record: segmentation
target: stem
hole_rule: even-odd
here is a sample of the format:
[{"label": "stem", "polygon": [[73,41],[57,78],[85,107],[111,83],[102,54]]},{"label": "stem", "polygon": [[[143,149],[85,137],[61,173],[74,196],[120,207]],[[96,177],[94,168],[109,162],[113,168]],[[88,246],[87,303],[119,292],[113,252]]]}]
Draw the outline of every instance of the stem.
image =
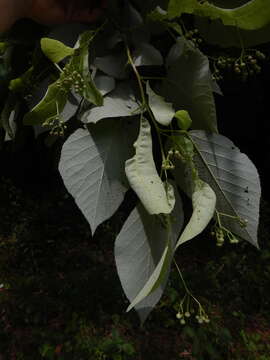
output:
[{"label": "stem", "polygon": [[141,97],[143,108],[146,104],[146,100],[143,87],[141,78],[134,63],[131,55],[130,50],[128,46],[126,46],[128,60],[130,64],[131,65],[138,82],[139,87],[141,96]]},{"label": "stem", "polygon": [[126,45],[127,54],[128,60],[132,68],[137,79],[140,91],[142,104],[142,108],[147,110],[148,113],[152,121],[157,132],[159,144],[160,144],[160,148],[162,156],[162,160],[165,160],[165,155],[161,139],[160,131],[157,125],[154,117],[150,109],[146,100],[146,99],[142,82],[142,79],[133,61],[129,47]]},{"label": "stem", "polygon": [[182,282],[184,286],[186,292],[199,306],[200,308],[201,306],[201,305],[199,301],[194,297],[192,293],[187,286],[182,274],[182,273],[175,260],[176,259],[172,259],[174,260],[174,263],[176,267]]}]

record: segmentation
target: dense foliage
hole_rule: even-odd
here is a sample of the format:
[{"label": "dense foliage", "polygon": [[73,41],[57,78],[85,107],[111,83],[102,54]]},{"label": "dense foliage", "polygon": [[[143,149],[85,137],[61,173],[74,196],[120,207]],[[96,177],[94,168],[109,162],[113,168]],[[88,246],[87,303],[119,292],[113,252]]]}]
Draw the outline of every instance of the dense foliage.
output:
[{"label": "dense foliage", "polygon": [[[124,291],[130,302],[128,310],[135,308],[143,322],[160,299],[168,281],[171,265],[174,261],[186,293],[179,305],[177,316],[183,324],[193,311],[198,323],[209,323],[209,318],[205,310],[186,285],[175,259],[177,249],[183,244],[201,234],[209,224],[217,246],[222,246],[225,240],[236,244],[241,238],[258,247],[257,237],[261,189],[258,173],[250,159],[238,149],[232,141],[220,134],[213,92],[222,94],[217,82],[230,71],[244,81],[260,72],[265,56],[263,52],[253,48],[265,35],[270,16],[269,11],[262,11],[263,1],[255,0],[235,9],[225,10],[207,2],[170,0],[172,1],[146,1],[143,6],[139,1],[111,2],[104,22],[98,26],[72,25],[50,29],[40,28],[40,33],[30,39],[13,31],[1,42],[1,92],[3,96],[1,119],[1,141],[16,143],[27,140],[25,128],[31,126],[38,140],[42,136],[49,147],[61,144],[59,171],[66,187],[87,220],[93,236],[100,224],[112,217],[123,201],[128,190],[132,189],[137,196],[129,215],[116,237],[114,255],[118,274]],[[211,27],[217,32],[229,25],[237,30],[239,38],[239,56],[225,56],[215,48],[216,41],[207,37],[209,23],[204,23],[204,17],[212,19]],[[243,41],[247,30],[253,33],[253,41],[246,50]],[[24,53],[20,66],[14,68],[17,53]],[[187,203],[191,203],[192,211],[183,213]],[[27,30],[26,25],[18,24]]]}]

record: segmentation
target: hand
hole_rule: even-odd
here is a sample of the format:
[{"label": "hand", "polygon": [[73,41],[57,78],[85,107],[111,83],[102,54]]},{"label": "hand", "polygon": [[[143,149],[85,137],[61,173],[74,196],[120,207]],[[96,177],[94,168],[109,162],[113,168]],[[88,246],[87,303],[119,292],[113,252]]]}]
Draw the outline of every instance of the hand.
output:
[{"label": "hand", "polygon": [[29,18],[43,24],[56,24],[78,22],[95,22],[101,15],[106,4],[106,0],[31,0],[0,0],[0,32],[8,30],[13,24],[13,23],[21,18]]}]

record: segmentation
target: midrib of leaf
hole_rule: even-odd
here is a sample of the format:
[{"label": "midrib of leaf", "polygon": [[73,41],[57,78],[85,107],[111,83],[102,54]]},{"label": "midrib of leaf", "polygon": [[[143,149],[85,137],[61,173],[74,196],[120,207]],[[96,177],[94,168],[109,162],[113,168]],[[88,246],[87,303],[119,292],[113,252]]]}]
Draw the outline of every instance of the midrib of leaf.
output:
[{"label": "midrib of leaf", "polygon": [[[227,197],[213,173],[209,167],[208,164],[202,155],[196,143],[193,139],[192,136],[188,135],[189,139],[192,143],[196,151],[206,168],[209,173],[215,184],[218,188],[224,199],[229,206],[232,212],[236,218],[240,218],[238,214],[234,208],[231,202]],[[251,237],[246,228],[243,228],[240,230],[242,230],[247,234],[250,239]],[[237,221],[237,219],[234,220]],[[218,200],[218,195],[217,198]]]},{"label": "midrib of leaf", "polygon": [[[104,150],[105,156],[103,164],[104,164],[102,171],[102,175],[100,183],[98,189],[98,194],[96,202],[95,211],[95,221],[96,223],[96,218],[98,206],[97,206],[99,201],[102,183],[104,181],[102,181],[104,177],[105,167],[107,162],[109,151],[107,151],[107,154]],[[111,139],[107,148],[105,149],[107,149],[111,148],[113,141],[113,137],[111,137]],[[101,154],[100,155],[101,157]],[[102,160],[102,157],[101,158]]]}]

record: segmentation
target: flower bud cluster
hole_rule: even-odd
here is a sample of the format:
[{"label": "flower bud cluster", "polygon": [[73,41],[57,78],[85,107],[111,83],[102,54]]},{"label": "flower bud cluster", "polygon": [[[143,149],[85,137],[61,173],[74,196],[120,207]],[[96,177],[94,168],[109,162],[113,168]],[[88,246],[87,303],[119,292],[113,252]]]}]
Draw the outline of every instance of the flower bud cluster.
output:
[{"label": "flower bud cluster", "polygon": [[76,70],[71,68],[70,64],[66,65],[61,74],[59,79],[56,83],[56,86],[61,90],[66,93],[70,91],[73,88],[75,92],[83,96],[86,86],[84,79],[80,72]]},{"label": "flower bud cluster", "polygon": [[196,319],[199,324],[208,323],[210,322],[210,320],[207,314],[203,313],[205,314],[199,314],[195,316]]},{"label": "flower bud cluster", "polygon": [[51,128],[50,129],[50,134],[54,136],[64,136],[64,133],[67,127],[65,123],[61,118],[60,115],[56,115],[56,116],[49,118],[43,122],[42,126]]},{"label": "flower bud cluster", "polygon": [[212,229],[211,234],[216,240],[216,244],[218,247],[222,247],[224,244],[226,238],[228,239],[231,244],[237,244],[239,241],[235,236],[234,234],[224,227],[223,226],[221,227],[216,224],[217,225],[214,225]]},{"label": "flower bud cluster", "polygon": [[[195,315],[195,318],[196,320],[199,324],[208,323],[211,321],[200,304],[199,309],[197,315]],[[184,312],[182,311],[178,311],[176,314],[176,318],[179,320],[181,325],[185,325],[187,321],[191,316],[191,313],[188,311]]]},{"label": "flower bud cluster", "polygon": [[250,49],[243,54],[240,58],[238,58],[227,56],[221,56],[214,62],[214,66],[213,79],[218,81],[222,79],[226,71],[235,73],[244,82],[250,77],[260,73],[262,68],[261,63],[266,59],[266,55],[262,52],[254,49]]},{"label": "flower bud cluster", "polygon": [[197,29],[193,29],[188,31],[185,33],[186,40],[187,39],[193,42],[195,46],[198,46],[202,44],[203,40],[200,36],[199,34],[199,30]]}]

